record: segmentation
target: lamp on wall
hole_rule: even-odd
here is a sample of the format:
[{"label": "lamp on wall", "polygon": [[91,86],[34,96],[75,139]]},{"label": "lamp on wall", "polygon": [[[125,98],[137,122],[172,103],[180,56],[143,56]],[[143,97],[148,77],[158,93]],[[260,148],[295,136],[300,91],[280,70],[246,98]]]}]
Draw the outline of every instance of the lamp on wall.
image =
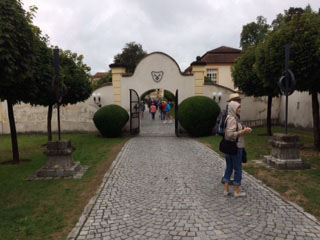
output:
[{"label": "lamp on wall", "polygon": [[216,97],[217,93],[215,92],[212,93],[213,99],[215,101],[216,101]]},{"label": "lamp on wall", "polygon": [[218,93],[214,92],[212,93],[213,99],[213,100],[219,103],[221,102],[221,99],[223,94],[220,92]]},{"label": "lamp on wall", "polygon": [[220,92],[218,94],[218,102],[221,102],[221,99],[223,94]]},{"label": "lamp on wall", "polygon": [[99,93],[94,93],[92,94],[94,102],[98,107],[101,107],[101,94]]}]

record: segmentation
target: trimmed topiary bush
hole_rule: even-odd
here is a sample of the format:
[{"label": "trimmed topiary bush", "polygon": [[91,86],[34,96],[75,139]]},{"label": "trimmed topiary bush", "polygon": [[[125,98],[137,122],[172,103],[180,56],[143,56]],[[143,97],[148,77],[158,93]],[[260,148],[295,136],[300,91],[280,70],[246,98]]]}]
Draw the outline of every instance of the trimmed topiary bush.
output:
[{"label": "trimmed topiary bush", "polygon": [[122,129],[125,125],[129,119],[129,115],[125,109],[124,109],[120,106],[113,104],[112,105],[108,105],[101,108],[94,114],[93,120],[96,127],[98,129],[102,136],[107,137],[116,137],[120,135]]},{"label": "trimmed topiary bush", "polygon": [[179,106],[178,114],[180,123],[185,130],[190,134],[194,136],[206,136],[211,135],[214,127],[216,123],[216,120],[220,112],[220,108],[217,103],[210,98],[203,96],[194,96],[188,98],[181,102]]}]

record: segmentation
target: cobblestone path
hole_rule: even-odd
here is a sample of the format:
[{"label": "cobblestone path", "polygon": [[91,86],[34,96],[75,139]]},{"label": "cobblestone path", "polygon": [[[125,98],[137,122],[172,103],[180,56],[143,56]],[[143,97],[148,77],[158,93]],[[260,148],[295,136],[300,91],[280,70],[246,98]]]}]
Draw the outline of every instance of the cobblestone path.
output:
[{"label": "cobblestone path", "polygon": [[171,137],[150,137],[142,131],[142,136],[131,139],[123,148],[116,160],[112,171],[107,174],[99,192],[90,202],[72,233],[67,238],[72,239],[120,239],[163,239],[167,240],[174,239],[274,239],[278,240],[283,239],[320,239],[320,226],[318,222],[295,205],[285,202],[275,193],[266,187],[259,181],[244,172],[243,181],[243,190],[247,192],[247,197],[238,199],[231,196],[223,196],[224,187],[220,182],[225,163],[215,152],[203,145],[191,139]]}]

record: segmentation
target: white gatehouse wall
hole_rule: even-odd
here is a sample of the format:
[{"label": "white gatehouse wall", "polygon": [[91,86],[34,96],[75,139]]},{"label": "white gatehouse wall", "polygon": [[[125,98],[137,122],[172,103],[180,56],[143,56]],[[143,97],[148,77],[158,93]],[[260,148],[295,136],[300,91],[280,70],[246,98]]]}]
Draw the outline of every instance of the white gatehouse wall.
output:
[{"label": "white gatehouse wall", "polygon": [[[143,58],[137,66],[135,71],[133,75],[129,77],[123,77],[121,83],[121,104],[125,109],[129,111],[129,89],[134,89],[138,94],[140,96],[147,91],[153,89],[164,89],[169,91],[174,94],[178,88],[179,90],[179,103],[190,96],[194,96],[194,79],[193,75],[184,75],[182,74],[178,65],[173,58],[163,53],[156,52],[148,55],[147,57]],[[152,71],[159,75],[163,74],[161,80],[158,82],[155,81],[152,76]]]}]

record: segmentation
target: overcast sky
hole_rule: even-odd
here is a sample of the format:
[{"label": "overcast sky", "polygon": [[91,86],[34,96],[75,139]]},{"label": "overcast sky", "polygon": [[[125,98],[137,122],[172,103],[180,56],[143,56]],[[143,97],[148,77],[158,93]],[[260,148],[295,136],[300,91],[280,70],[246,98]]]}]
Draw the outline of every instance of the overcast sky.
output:
[{"label": "overcast sky", "polygon": [[51,44],[56,45],[65,50],[69,50],[84,55],[84,62],[91,67],[91,73],[109,71],[109,64],[113,63],[113,57],[121,52],[126,43],[133,41],[142,44],[143,49],[149,53],[159,51],[166,53],[176,60],[182,71],[189,66],[191,62],[208,51],[223,46],[239,48],[240,36],[242,26],[253,21],[260,15],[266,17],[269,24],[278,14],[291,7],[305,7],[309,3],[314,10],[320,9],[320,0],[22,0],[25,9],[32,5],[38,6],[38,12],[34,21],[35,25],[39,26],[45,34],[49,35]]}]

